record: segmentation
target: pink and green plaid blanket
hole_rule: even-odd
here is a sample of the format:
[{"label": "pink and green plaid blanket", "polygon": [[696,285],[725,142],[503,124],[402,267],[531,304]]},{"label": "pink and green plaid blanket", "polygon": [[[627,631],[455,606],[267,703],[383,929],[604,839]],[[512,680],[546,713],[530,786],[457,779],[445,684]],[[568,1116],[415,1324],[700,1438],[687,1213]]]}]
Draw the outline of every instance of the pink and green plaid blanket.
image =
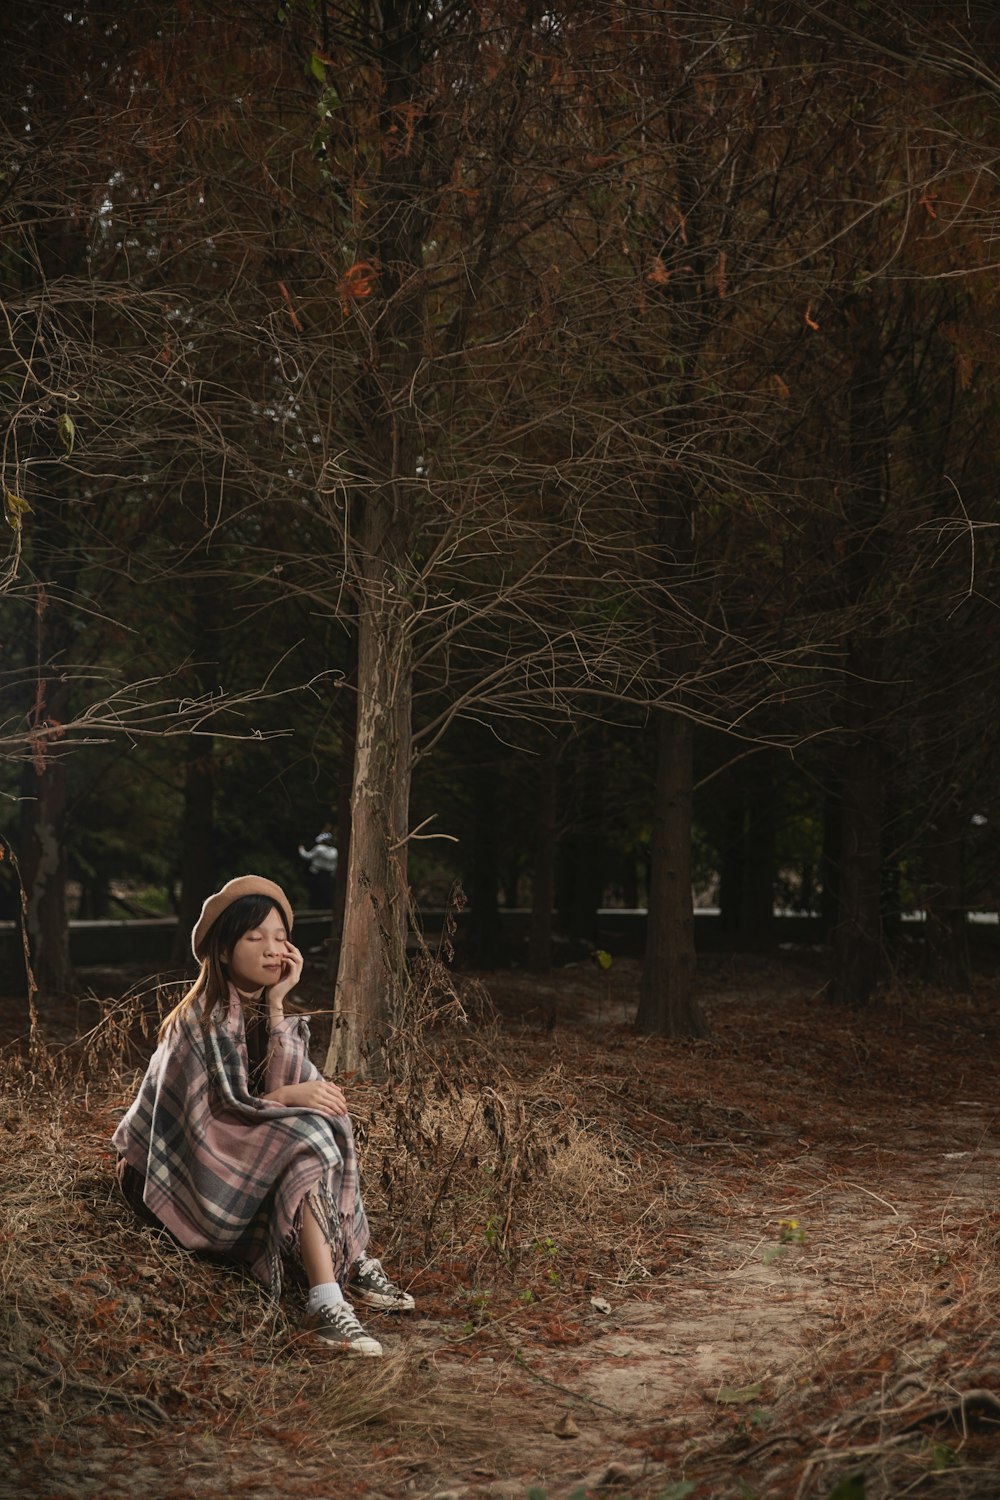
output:
[{"label": "pink and green plaid blanket", "polygon": [[[236,990],[231,990],[227,1013],[220,1005],[206,1034],[195,1016],[177,1022],[152,1057],[137,1095],[112,1138],[116,1148],[145,1180],[143,1202],[184,1248],[216,1253],[246,1263],[253,1274],[277,1295],[281,1282],[280,1256],[295,1249],[306,1195],[330,1242],[337,1276],[341,1278],[365,1250],[370,1233],[361,1200],[354,1139],[349,1116],[334,1117],[300,1107],[284,1107],[250,1094],[243,1012]],[[264,1092],[321,1076],[308,1057],[308,1025],[303,1017],[287,1017],[270,1032]]]}]

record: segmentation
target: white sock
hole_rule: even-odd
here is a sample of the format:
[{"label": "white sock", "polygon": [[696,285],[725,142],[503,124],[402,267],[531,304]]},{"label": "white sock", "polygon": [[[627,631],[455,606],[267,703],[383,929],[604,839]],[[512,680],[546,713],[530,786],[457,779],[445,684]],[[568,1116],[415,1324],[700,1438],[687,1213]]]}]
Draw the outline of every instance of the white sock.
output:
[{"label": "white sock", "polygon": [[338,1304],[345,1301],[338,1281],[318,1284],[309,1289],[307,1304],[307,1314],[312,1314],[318,1311],[321,1307]]}]

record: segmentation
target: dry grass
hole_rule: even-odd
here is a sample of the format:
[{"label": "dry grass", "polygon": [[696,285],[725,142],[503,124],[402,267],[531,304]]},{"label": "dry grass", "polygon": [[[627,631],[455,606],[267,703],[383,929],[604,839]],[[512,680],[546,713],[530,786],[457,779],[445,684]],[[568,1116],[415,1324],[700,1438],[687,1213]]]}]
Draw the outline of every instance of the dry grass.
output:
[{"label": "dry grass", "polygon": [[238,1439],[299,1422],[306,1444],[319,1434],[341,1437],[363,1428],[374,1436],[419,1445],[481,1446],[489,1435],[482,1402],[475,1391],[447,1389],[422,1358],[400,1350],[371,1369],[328,1359],[312,1363],[296,1339],[294,1290],[289,1311],[274,1307],[251,1279],[180,1250],[166,1235],[138,1226],[116,1192],[107,1140],[135,1077],[122,1060],[143,1020],[114,1012],[108,1027],[97,1026],[83,1047],[48,1049],[38,1037],[27,1054],[11,1054],[3,1061],[3,1113],[0,1128],[0,1349],[0,1390],[31,1413],[59,1424],[115,1408],[153,1421],[206,1420]]},{"label": "dry grass", "polygon": [[[171,996],[145,993],[107,1004],[99,1022],[72,1042],[48,1043],[38,1030],[2,1058],[3,1112],[0,1137],[0,1395],[13,1405],[23,1442],[41,1451],[62,1431],[101,1419],[189,1429],[207,1426],[226,1444],[277,1444],[281,1452],[322,1452],[365,1435],[362,1449],[383,1475],[409,1456],[490,1454],[510,1401],[486,1368],[442,1375],[418,1338],[371,1365],[308,1357],[295,1334],[301,1298],[294,1285],[276,1310],[254,1282],[181,1250],[166,1236],[137,1225],[114,1188],[108,1139]],[[405,1081],[357,1088],[353,1103],[368,1170],[369,1213],[398,1275],[417,1283],[424,1303],[444,1319],[437,1346],[463,1359],[469,1334],[485,1322],[485,1305],[554,1293],[568,1261],[585,1242],[597,1254],[615,1244],[607,1207],[628,1185],[613,1140],[576,1112],[558,1068],[520,1087],[498,1060],[495,1023],[421,1036],[418,1050],[428,1069],[408,1068]],[[366,1463],[354,1462],[356,1481],[365,1482]]]},{"label": "dry grass", "polygon": [[[543,1446],[525,1444],[547,1403],[591,1417],[604,1447],[644,1461],[627,1482],[632,1500],[658,1496],[683,1475],[713,1500],[750,1496],[826,1500],[839,1480],[863,1471],[866,1500],[918,1494],[945,1500],[996,1496],[1000,1358],[995,1326],[1000,1281],[992,1056],[1000,1031],[989,986],[966,1002],[930,993],[895,994],[867,1017],[817,1011],[808,973],[762,967],[705,976],[714,1039],[685,1045],[639,1040],[619,1022],[634,976],[624,964],[612,975],[564,974],[554,1031],[551,981],[499,978],[503,1024],[479,996],[474,1024],[463,1020],[461,994],[416,997],[397,1078],[351,1089],[366,1176],[366,1200],[379,1250],[417,1294],[424,1321],[394,1339],[389,1319],[377,1325],[391,1352],[380,1362],[310,1361],[295,1339],[301,1295],[292,1287],[276,1313],[256,1285],[136,1225],[113,1188],[106,1142],[148,1050],[155,995],[109,1004],[81,1043],[33,1042],[3,1059],[0,1165],[0,1395],[16,1417],[22,1494],[48,1465],[67,1475],[65,1493],[87,1497],[79,1433],[111,1446],[123,1431],[153,1456],[184,1438],[201,1469],[178,1481],[176,1497],[254,1490],[240,1466],[248,1452],[287,1473],[286,1495],[309,1494],[335,1461],[339,1493],[399,1494],[409,1475],[421,1476],[496,1472],[545,1478]],[[608,1359],[582,1312],[597,1292],[654,1320],[660,1349],[677,1342],[672,1318],[695,1328],[662,1417],[640,1425],[586,1379]],[[695,1351],[716,1343],[733,1355],[723,1374],[701,1379]],[[719,1388],[760,1389],[744,1401],[719,1401]],[[795,1219],[806,1239],[781,1244],[782,1223]],[[544,1482],[558,1496],[557,1467]]]}]

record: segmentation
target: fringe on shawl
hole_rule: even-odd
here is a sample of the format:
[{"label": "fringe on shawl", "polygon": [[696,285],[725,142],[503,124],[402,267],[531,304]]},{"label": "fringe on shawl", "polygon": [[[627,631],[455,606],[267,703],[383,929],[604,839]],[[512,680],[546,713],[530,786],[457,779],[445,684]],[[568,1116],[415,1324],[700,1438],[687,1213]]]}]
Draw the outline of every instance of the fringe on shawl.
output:
[{"label": "fringe on shawl", "polygon": [[273,1243],[269,1254],[270,1294],[276,1301],[280,1297],[282,1282],[282,1257],[300,1255],[301,1226],[303,1213],[309,1211],[331,1249],[335,1280],[343,1281],[357,1256],[355,1228],[358,1216],[358,1202],[356,1197],[353,1223],[349,1228],[346,1215],[341,1214],[330,1193],[326,1180],[322,1179],[316,1186],[305,1193],[297,1209],[291,1227],[281,1244]]},{"label": "fringe on shawl", "polygon": [[[229,1006],[229,1025],[219,1024],[206,1036],[192,1024],[182,1027],[172,1046],[157,1048],[136,1099],[115,1134],[115,1144],[123,1153],[132,1146],[140,1161],[133,1164],[144,1185],[150,1164],[162,1150],[162,1128],[174,1128],[184,1119],[191,1129],[193,1100],[204,1109],[204,1092],[215,1088],[222,1103],[242,1112],[264,1110],[263,1102],[248,1095],[242,1039],[242,1014],[237,1000]],[[339,1280],[367,1245],[368,1227],[361,1199],[353,1137],[344,1153],[334,1135],[338,1158],[354,1188],[349,1211],[340,1210],[346,1194],[333,1195],[324,1135],[334,1128],[331,1121],[306,1125],[306,1115],[296,1112],[303,1134],[329,1169],[309,1186],[292,1209],[290,1227],[282,1234],[274,1196],[262,1202],[240,1237],[228,1250],[212,1251],[233,1262],[246,1264],[276,1299],[282,1288],[282,1254],[298,1250],[301,1215],[306,1198],[330,1248]],[[299,1082],[318,1074],[308,1061],[308,1028],[300,1020],[295,1041]],[[170,1077],[170,1064],[186,1039],[189,1057],[200,1064],[201,1076],[194,1075],[191,1089],[179,1088],[178,1080],[190,1075],[190,1062]],[[165,1123],[159,1108],[160,1083],[166,1077],[178,1098],[167,1097]]]}]

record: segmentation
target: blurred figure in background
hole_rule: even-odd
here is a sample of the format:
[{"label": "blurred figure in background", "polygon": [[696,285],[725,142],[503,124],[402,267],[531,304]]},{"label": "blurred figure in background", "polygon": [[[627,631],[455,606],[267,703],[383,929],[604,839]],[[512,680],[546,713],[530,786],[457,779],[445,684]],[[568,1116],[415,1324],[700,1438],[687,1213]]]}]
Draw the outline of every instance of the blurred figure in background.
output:
[{"label": "blurred figure in background", "polygon": [[307,850],[301,844],[298,848],[299,855],[308,862],[307,878],[309,906],[315,909],[331,909],[333,901],[333,883],[338,866],[338,852],[330,832],[325,831],[316,836],[313,847]]}]

